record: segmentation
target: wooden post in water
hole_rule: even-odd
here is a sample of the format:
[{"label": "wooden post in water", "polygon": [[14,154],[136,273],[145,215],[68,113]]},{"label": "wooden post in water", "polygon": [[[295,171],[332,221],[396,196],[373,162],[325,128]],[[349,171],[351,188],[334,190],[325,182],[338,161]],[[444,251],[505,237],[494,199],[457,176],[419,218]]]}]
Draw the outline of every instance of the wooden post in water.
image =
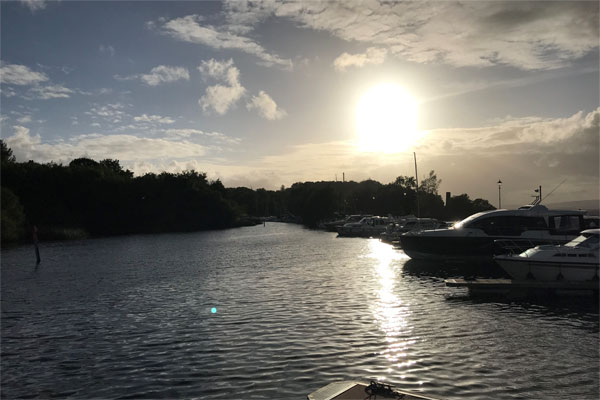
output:
[{"label": "wooden post in water", "polygon": [[414,158],[415,168],[416,188],[416,193],[417,213],[417,218],[421,217],[420,216],[420,211],[419,200],[418,191],[419,185],[418,180],[417,163],[416,156],[416,152],[413,152]]},{"label": "wooden post in water", "polygon": [[32,229],[32,237],[34,245],[36,257],[36,265],[41,263],[41,259],[39,249],[38,243],[38,239],[37,232],[38,230],[36,225],[34,225]]}]

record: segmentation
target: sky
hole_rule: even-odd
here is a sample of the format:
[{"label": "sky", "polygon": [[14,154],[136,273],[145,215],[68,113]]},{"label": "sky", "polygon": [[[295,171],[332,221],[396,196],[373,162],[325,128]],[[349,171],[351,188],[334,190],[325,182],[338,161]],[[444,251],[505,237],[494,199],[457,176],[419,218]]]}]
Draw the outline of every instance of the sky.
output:
[{"label": "sky", "polygon": [[296,182],[373,179],[385,184],[402,175],[414,176],[414,153],[420,181],[433,169],[441,181],[440,193],[466,194],[498,204],[498,180],[502,180],[502,207],[528,204],[539,185],[550,202],[599,199],[600,74],[598,1],[470,1],[404,2],[382,1],[130,1],[1,1],[0,95],[0,135],[20,161],[68,163],[74,158],[115,159],[136,174],[198,170],[230,187],[278,189]]}]

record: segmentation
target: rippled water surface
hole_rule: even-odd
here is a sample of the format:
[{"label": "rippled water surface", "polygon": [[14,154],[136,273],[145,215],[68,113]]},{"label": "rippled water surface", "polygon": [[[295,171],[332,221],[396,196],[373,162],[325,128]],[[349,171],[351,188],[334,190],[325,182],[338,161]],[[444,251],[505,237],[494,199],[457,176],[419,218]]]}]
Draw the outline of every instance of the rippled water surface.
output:
[{"label": "rippled water surface", "polygon": [[29,246],[3,250],[1,264],[1,392],[2,398],[191,398],[214,399],[305,399],[307,394],[332,381],[350,379],[379,379],[434,397],[450,399],[549,398],[597,399],[599,395],[599,333],[598,308],[593,300],[570,299],[551,303],[515,302],[471,299],[464,290],[445,287],[442,272],[421,269],[399,250],[373,239],[336,238],[335,234],[304,229],[297,225],[271,223],[261,226],[213,232],[122,237],[59,243],[41,243],[42,264],[36,269],[33,249]]}]

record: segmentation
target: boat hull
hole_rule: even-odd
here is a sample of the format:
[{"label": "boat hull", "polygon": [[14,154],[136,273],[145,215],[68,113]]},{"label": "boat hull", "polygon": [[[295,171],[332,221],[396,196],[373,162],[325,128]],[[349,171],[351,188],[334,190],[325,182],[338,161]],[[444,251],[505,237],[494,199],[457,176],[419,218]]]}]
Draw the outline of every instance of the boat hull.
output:
[{"label": "boat hull", "polygon": [[538,261],[516,256],[499,256],[494,259],[503,269],[509,275],[516,280],[520,280],[533,279],[543,281],[553,281],[563,279],[569,281],[588,281],[598,278],[599,264],[597,261],[588,263],[580,262],[575,263],[563,262]]},{"label": "boat hull", "polygon": [[513,246],[511,251],[519,252],[537,245],[550,244],[558,244],[566,242],[565,238],[540,239],[526,238],[502,237],[462,236],[426,236],[417,234],[413,235],[408,234],[400,236],[401,247],[408,256],[414,259],[429,260],[468,260],[472,259],[483,260],[492,260],[494,255],[503,254],[507,252],[503,245],[497,245],[496,243],[510,242]]}]

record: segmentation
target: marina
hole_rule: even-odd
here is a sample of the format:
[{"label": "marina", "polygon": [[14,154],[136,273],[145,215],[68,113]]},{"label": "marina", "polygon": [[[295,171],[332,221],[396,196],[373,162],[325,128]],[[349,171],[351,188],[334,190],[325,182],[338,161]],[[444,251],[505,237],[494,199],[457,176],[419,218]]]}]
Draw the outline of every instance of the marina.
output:
[{"label": "marina", "polygon": [[440,399],[544,398],[558,393],[569,398],[598,398],[598,306],[590,297],[578,297],[511,300],[504,297],[488,299],[470,296],[466,288],[447,286],[445,279],[463,279],[463,268],[455,270],[441,264],[427,271],[398,248],[377,239],[338,238],[336,233],[305,229],[295,224],[269,222],[256,226],[217,231],[175,234],[139,235],[65,242],[40,242],[42,261],[38,267],[32,247],[24,246],[2,251],[2,310],[2,398],[42,397],[96,398],[191,398],[214,399],[251,398],[300,399],[336,381],[378,381],[415,395]]}]

